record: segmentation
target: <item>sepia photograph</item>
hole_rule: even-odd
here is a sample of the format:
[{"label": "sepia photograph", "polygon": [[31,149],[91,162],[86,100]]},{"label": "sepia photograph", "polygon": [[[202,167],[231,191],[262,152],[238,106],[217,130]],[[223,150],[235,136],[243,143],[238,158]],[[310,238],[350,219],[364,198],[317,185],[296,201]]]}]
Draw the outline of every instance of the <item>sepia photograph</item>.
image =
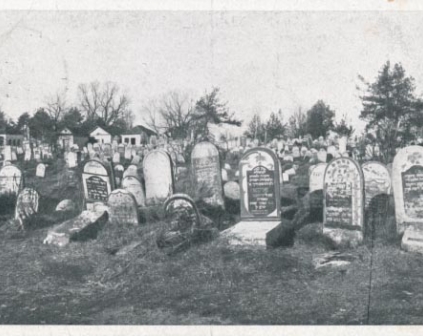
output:
[{"label": "sepia photograph", "polygon": [[[113,327],[116,335],[132,335],[136,331],[163,334],[202,331],[209,335],[226,330],[235,336],[242,331],[219,327],[281,327],[272,331],[285,331],[284,327],[343,327],[343,335],[356,333],[358,326],[377,326],[376,336],[387,326],[417,326],[423,324],[423,40],[423,11],[412,1],[380,1],[380,8],[331,5],[289,5],[227,4],[210,1],[178,6],[162,0],[162,8],[144,0],[144,8],[128,0],[121,5],[77,7],[54,1],[34,1],[0,8],[0,329],[30,334],[28,327],[88,326]],[[308,329],[314,336],[323,329]],[[59,329],[43,329],[54,335]],[[142,329],[151,326],[171,329]]]}]

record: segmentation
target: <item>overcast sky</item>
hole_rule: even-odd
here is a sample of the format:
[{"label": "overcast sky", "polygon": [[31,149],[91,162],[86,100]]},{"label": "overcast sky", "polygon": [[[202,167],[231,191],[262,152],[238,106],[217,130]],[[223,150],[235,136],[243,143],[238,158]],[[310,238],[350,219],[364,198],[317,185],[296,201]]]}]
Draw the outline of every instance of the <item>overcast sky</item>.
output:
[{"label": "overcast sky", "polygon": [[79,83],[114,81],[129,97],[138,121],[142,121],[142,106],[149,100],[173,90],[189,94],[194,100],[215,86],[221,89],[222,99],[228,102],[228,107],[247,123],[254,113],[259,112],[265,117],[280,108],[287,118],[300,105],[305,111],[321,98],[336,111],[338,120],[346,113],[350,122],[357,122],[361,106],[356,88],[359,73],[372,82],[385,61],[401,62],[408,73],[416,79],[417,93],[423,92],[423,36],[422,13],[416,12],[209,12],[181,11],[177,12],[161,11],[145,12],[86,11],[80,12],[2,11],[0,15],[0,106],[10,117],[15,118],[25,111],[32,113],[58,91],[66,91],[67,103],[77,103],[76,89]]}]

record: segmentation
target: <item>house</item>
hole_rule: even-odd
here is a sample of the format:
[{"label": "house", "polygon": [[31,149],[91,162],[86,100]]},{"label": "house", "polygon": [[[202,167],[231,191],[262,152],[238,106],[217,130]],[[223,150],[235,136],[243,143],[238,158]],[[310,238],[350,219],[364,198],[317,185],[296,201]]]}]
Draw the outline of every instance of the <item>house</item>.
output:
[{"label": "house", "polygon": [[90,137],[94,138],[97,142],[101,144],[108,143],[112,144],[112,134],[103,127],[97,126],[89,134]]},{"label": "house", "polygon": [[7,146],[5,145],[12,146],[22,146],[24,138],[24,135],[19,132],[14,131],[10,130],[6,131],[5,129],[1,129],[0,132],[0,146]]},{"label": "house", "polygon": [[124,143],[134,145],[140,145],[149,143],[151,135],[156,135],[157,137],[157,133],[147,127],[141,125],[137,125],[130,130],[122,134],[122,143]]},{"label": "house", "polygon": [[77,128],[73,128],[65,127],[66,128],[62,129],[58,135],[58,139],[57,142],[58,146],[68,152],[70,148],[75,144],[76,144],[81,148],[85,145],[88,140],[87,136],[83,134],[82,130],[81,130]]}]

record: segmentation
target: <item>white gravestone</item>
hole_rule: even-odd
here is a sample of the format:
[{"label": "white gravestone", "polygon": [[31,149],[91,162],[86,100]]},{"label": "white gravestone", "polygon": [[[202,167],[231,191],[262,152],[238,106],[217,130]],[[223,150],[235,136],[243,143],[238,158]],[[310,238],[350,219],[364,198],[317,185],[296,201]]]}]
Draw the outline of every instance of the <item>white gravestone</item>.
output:
[{"label": "white gravestone", "polygon": [[22,182],[22,171],[17,167],[13,165],[8,165],[0,168],[0,193],[13,193],[17,194],[21,188]]},{"label": "white gravestone", "polygon": [[39,177],[44,178],[45,176],[46,167],[45,164],[41,163],[40,162],[37,166],[36,171],[36,176]]},{"label": "white gravestone", "polygon": [[145,195],[141,181],[137,178],[133,176],[127,176],[123,178],[122,183],[122,188],[126,190],[132,194],[136,200],[136,201],[139,207],[140,206],[144,207],[145,205]]},{"label": "white gravestone", "polygon": [[123,178],[128,177],[126,176],[131,176],[135,177],[139,179],[140,178],[138,174],[138,167],[136,165],[130,164],[126,170],[125,170],[123,174]]}]

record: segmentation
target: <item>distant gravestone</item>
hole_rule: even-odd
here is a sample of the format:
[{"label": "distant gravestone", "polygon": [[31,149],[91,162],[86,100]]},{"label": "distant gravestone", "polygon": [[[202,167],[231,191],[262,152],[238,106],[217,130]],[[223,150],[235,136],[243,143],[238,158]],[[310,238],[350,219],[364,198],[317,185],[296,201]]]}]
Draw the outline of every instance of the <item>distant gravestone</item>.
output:
[{"label": "distant gravestone", "polygon": [[125,145],[121,143],[121,144],[118,145],[118,154],[119,152],[121,156],[124,156],[125,152]]},{"label": "distant gravestone", "polygon": [[112,158],[113,163],[120,163],[120,154],[119,152],[115,152],[113,155],[113,160]]},{"label": "distant gravestone", "polygon": [[409,146],[399,150],[394,159],[392,167],[392,183],[395,201],[395,210],[398,233],[403,233],[407,227],[411,225],[423,231],[423,147],[419,146]]},{"label": "distant gravestone", "polygon": [[217,205],[224,207],[222,180],[220,171],[220,159],[218,149],[211,142],[201,142],[196,144],[191,153],[191,163],[194,185],[198,188],[207,188],[207,194],[203,199],[207,204]]},{"label": "distant gravestone", "polygon": [[125,170],[123,174],[123,178],[128,177],[126,176],[131,176],[135,177],[139,179],[138,171],[138,167],[136,165],[130,164],[126,170]]},{"label": "distant gravestone", "polygon": [[108,198],[107,204],[109,207],[109,222],[116,224],[129,224],[138,225],[138,210],[137,203],[135,198],[129,191],[122,189],[117,189],[112,191]]},{"label": "distant gravestone", "polygon": [[41,159],[41,152],[39,148],[34,148],[34,158],[38,163]]},{"label": "distant gravestone", "polygon": [[327,161],[327,154],[326,150],[322,149],[321,148],[317,154],[317,158],[319,162],[321,162],[326,163]]},{"label": "distant gravestone", "polygon": [[292,149],[292,155],[294,159],[299,158],[300,156],[300,150],[298,146],[294,146]]},{"label": "distant gravestone", "polygon": [[113,188],[112,182],[108,170],[102,162],[95,160],[90,160],[85,163],[83,168],[82,179],[84,190],[85,199],[87,203],[87,209],[91,210],[90,209],[93,203],[100,201],[101,202],[106,203],[109,195]]},{"label": "distant gravestone", "polygon": [[26,149],[25,152],[24,157],[24,161],[31,161],[32,156],[30,147],[29,149]]},{"label": "distant gravestone", "polygon": [[355,246],[363,240],[364,220],[364,180],[361,168],[355,161],[349,158],[338,158],[331,161],[326,168],[324,178],[324,220],[323,233],[330,238],[337,244],[347,243]]},{"label": "distant gravestone", "polygon": [[126,190],[132,194],[136,200],[138,206],[145,206],[146,203],[145,196],[141,181],[137,178],[133,176],[127,176],[123,178],[122,183],[122,188]]},{"label": "distant gravestone", "polygon": [[[385,165],[379,162],[367,162],[362,165],[362,169],[364,177],[365,185],[365,209],[368,209],[372,211],[380,211],[382,207],[386,209],[387,197],[385,197],[391,193],[391,179],[389,171]],[[375,202],[375,199],[379,196],[383,196],[383,202]]]},{"label": "distant gravestone", "polygon": [[123,178],[124,169],[123,165],[119,164],[115,166],[114,165],[114,169],[115,183],[117,187],[121,187],[121,183]]},{"label": "distant gravestone", "polygon": [[12,193],[17,194],[22,186],[22,179],[23,177],[22,172],[19,168],[15,166],[10,164],[10,165],[5,166],[0,169],[0,193]]},{"label": "distant gravestone", "polygon": [[112,149],[111,144],[107,143],[108,144],[104,144],[103,149],[104,158],[107,159],[113,158],[112,157]]},{"label": "distant gravestone", "polygon": [[68,166],[69,168],[73,168],[77,166],[77,156],[75,152],[70,152],[67,154],[67,158]]},{"label": "distant gravestone", "polygon": [[146,155],[143,162],[143,169],[145,182],[146,196],[146,201],[147,205],[160,203],[167,199],[171,195],[173,194],[174,187],[172,165],[170,157],[166,152],[159,150],[153,150]]},{"label": "distant gravestone", "polygon": [[136,154],[134,155],[133,156],[131,164],[134,165],[139,165],[141,159],[139,155]]},{"label": "distant gravestone", "polygon": [[39,177],[44,178],[45,176],[46,167],[45,164],[41,163],[40,162],[37,166],[36,171],[36,176]]},{"label": "distant gravestone", "polygon": [[225,231],[225,235],[233,236],[237,239],[230,241],[234,244],[251,244],[266,245],[266,239],[270,231],[277,227],[280,223],[280,171],[278,158],[270,149],[258,147],[248,150],[243,156],[239,163],[240,178],[241,218],[241,222],[237,224],[233,227]]},{"label": "distant gravestone", "polygon": [[39,195],[37,191],[31,188],[24,188],[19,194],[17,199],[15,211],[15,219],[19,221],[21,226],[23,227],[23,222],[34,214],[38,212],[39,199]]},{"label": "distant gravestone", "polygon": [[310,201],[310,206],[313,208],[323,208],[323,199],[324,179],[324,175],[327,164],[325,163],[319,163],[313,167],[310,173],[309,183]]},{"label": "distant gravestone", "polygon": [[131,160],[132,156],[132,146],[128,144],[125,148],[124,155],[125,160]]},{"label": "distant gravestone", "polygon": [[7,161],[12,161],[12,150],[11,146],[4,146],[3,154],[4,156],[4,160]]}]

